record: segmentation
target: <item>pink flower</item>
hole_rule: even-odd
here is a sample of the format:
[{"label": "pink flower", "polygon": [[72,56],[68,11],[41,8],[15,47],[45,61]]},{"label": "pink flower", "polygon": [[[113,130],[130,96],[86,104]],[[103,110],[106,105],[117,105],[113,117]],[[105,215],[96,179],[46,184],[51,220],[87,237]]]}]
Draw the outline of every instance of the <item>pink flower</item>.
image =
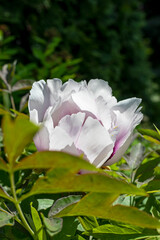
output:
[{"label": "pink flower", "polygon": [[106,81],[98,79],[90,80],[87,85],[86,81],[76,82],[74,80],[70,80],[63,84],[60,79],[54,79],[52,80],[47,80],[47,84],[43,79],[34,83],[30,92],[29,103],[30,120],[38,124],[43,124],[42,129],[37,134],[34,139],[34,141],[38,151],[48,150],[55,151],[61,151],[73,154],[74,155],[83,155],[86,160],[98,167],[105,165],[109,165],[114,163],[120,159],[128,147],[131,141],[133,129],[139,124],[143,116],[139,109],[141,108],[136,109],[142,100],[137,98],[132,98],[117,102],[116,98],[112,95],[112,90]]}]

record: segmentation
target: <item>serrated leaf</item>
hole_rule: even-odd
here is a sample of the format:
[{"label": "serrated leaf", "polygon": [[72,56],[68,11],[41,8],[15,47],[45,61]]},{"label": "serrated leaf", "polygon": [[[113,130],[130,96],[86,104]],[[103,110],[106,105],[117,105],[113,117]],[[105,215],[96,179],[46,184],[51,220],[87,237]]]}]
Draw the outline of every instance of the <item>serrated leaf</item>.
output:
[{"label": "serrated leaf", "polygon": [[38,239],[39,240],[43,240],[43,226],[39,215],[37,211],[32,205],[32,202],[31,204],[31,213],[32,217],[36,232]]},{"label": "serrated leaf", "polygon": [[29,122],[28,118],[21,115],[20,115],[14,120],[11,119],[9,115],[5,115],[3,119],[2,126],[3,133],[4,135],[4,139],[5,151],[7,155],[9,163],[12,165],[14,165],[15,161],[17,158],[22,152],[25,146],[31,142],[33,138],[33,137],[38,130],[39,128],[33,124],[34,123]]},{"label": "serrated leaf", "polygon": [[13,218],[14,216],[6,211],[4,209],[0,208],[0,227],[7,226],[5,225],[10,226],[14,225],[14,219]]},{"label": "serrated leaf", "polygon": [[116,221],[133,225],[138,226],[144,228],[151,228],[155,229],[160,228],[160,222],[155,218],[145,212],[143,212],[138,209],[134,207],[130,207],[121,205],[118,205],[112,206],[112,204],[117,197],[119,197],[115,194],[97,193],[89,193],[76,204],[73,204],[73,205],[66,208],[56,215],[55,216],[55,217],[76,216],[93,216],[101,218],[108,219]]},{"label": "serrated leaf", "polygon": [[87,161],[75,156],[67,154],[68,153],[59,152],[53,151],[55,152],[49,151],[45,151],[43,152],[37,152],[25,158],[18,163],[16,165],[14,169],[16,170],[29,169],[33,169],[33,168],[37,169],[62,168],[67,168],[72,170],[70,171],[76,172],[81,169],[97,171],[96,167],[92,165],[88,162]]},{"label": "serrated leaf", "polygon": [[21,201],[26,198],[32,195],[43,193],[49,193],[72,192],[93,192],[116,193],[120,194],[125,193],[135,195],[139,195],[146,196],[146,192],[142,189],[138,188],[137,187],[133,185],[117,179],[111,177],[104,173],[99,173],[101,172],[94,173],[82,174],[82,175],[71,173],[69,169],[55,168],[55,169],[51,171],[48,173],[48,177],[42,177],[37,180],[34,185],[30,192],[22,196],[20,200]]}]

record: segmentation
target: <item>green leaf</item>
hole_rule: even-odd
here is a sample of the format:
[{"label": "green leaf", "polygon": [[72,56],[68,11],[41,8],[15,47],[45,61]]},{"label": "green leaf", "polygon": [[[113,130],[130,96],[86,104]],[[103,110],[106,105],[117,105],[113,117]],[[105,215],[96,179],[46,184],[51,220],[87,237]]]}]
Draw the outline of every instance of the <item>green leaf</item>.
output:
[{"label": "green leaf", "polygon": [[76,217],[67,217],[63,218],[63,226],[61,232],[60,232],[56,235],[54,236],[54,240],[63,240],[76,239],[75,237],[76,229],[77,231],[78,221],[74,218]]},{"label": "green leaf", "polygon": [[143,182],[148,179],[153,177],[154,175],[154,170],[160,162],[160,158],[156,158],[156,159],[151,160],[145,163],[140,165],[140,166],[137,170],[135,176],[135,180],[137,177],[139,181],[142,182]]},{"label": "green leaf", "polygon": [[4,209],[0,208],[0,227],[2,227],[6,225],[10,226],[14,225],[14,219],[13,218],[14,216],[6,211]]},{"label": "green leaf", "polygon": [[102,225],[92,229],[93,230],[89,232],[85,232],[83,233],[87,235],[91,234],[91,235],[96,233],[107,234],[109,233],[114,234],[124,235],[125,234],[133,234],[142,233],[142,231],[143,229],[131,226],[126,227],[122,227],[114,225],[108,224],[104,224],[106,225]]},{"label": "green leaf", "polygon": [[144,138],[149,141],[160,145],[160,141],[152,137],[145,135],[143,135]]},{"label": "green leaf", "polygon": [[68,207],[68,206],[78,202],[81,198],[83,196],[79,195],[69,195],[71,196],[64,197],[57,200],[55,202],[49,212],[49,217],[51,217],[55,215],[61,211],[65,208]]},{"label": "green leaf", "polygon": [[150,240],[151,237],[156,236],[158,236],[158,232],[156,230],[152,229],[144,229],[136,227],[129,225],[122,226],[118,226],[107,224],[105,225],[103,225],[89,232],[84,232],[83,234],[90,236],[90,235],[96,238],[97,239],[106,240],[123,240],[144,239],[142,240],[147,239],[148,236]]},{"label": "green leaf", "polygon": [[8,171],[8,166],[4,160],[0,157],[0,170]]},{"label": "green leaf", "polygon": [[70,155],[66,153],[60,152],[45,151],[43,152],[37,152],[23,159],[18,163],[16,165],[14,169],[16,172],[16,170],[29,169],[41,169],[58,168],[67,168],[72,170],[70,171],[76,172],[80,170],[81,169],[97,171],[96,167],[90,164],[90,163],[83,159],[75,156]]},{"label": "green leaf", "polygon": [[130,207],[121,205],[118,205],[112,206],[112,204],[118,196],[116,194],[96,193],[89,193],[76,204],[73,204],[73,205],[66,208],[56,215],[54,216],[56,217],[73,216],[93,216],[101,218],[108,219],[116,221],[133,225],[138,226],[144,228],[154,228],[152,229],[160,228],[160,222],[155,218],[145,212],[143,212],[138,209],[134,207]]},{"label": "green leaf", "polygon": [[44,214],[41,214],[43,222],[46,228],[47,233],[51,236],[53,236],[60,232],[62,230],[63,220],[60,218],[47,218],[42,215]]},{"label": "green leaf", "polygon": [[31,213],[32,217],[36,232],[38,239],[39,240],[43,240],[43,228],[41,220],[37,211],[32,205],[32,202],[31,204]]},{"label": "green leaf", "polygon": [[89,231],[93,229],[94,228],[98,227],[99,225],[97,221],[96,217],[78,217],[79,220],[81,224],[86,231]]},{"label": "green leaf", "polygon": [[38,211],[42,210],[46,210],[46,209],[51,207],[53,204],[54,200],[50,199],[37,199],[38,203],[38,208],[37,209]]},{"label": "green leaf", "polygon": [[4,138],[5,151],[7,155],[9,163],[13,166],[17,158],[22,152],[25,146],[31,142],[33,138],[33,137],[38,130],[39,128],[33,124],[34,123],[29,122],[28,117],[27,117],[20,115],[14,120],[11,119],[9,115],[5,115],[4,119],[3,117],[2,127]]},{"label": "green leaf", "polygon": [[12,197],[11,197],[3,190],[1,186],[0,187],[0,197],[2,197],[11,201],[13,201]]},{"label": "green leaf", "polygon": [[160,134],[159,136],[158,132],[155,131],[150,129],[139,129],[138,131],[142,134],[144,138],[152,142],[156,142],[156,143],[160,144]]},{"label": "green leaf", "polygon": [[[21,201],[26,198],[33,195],[37,194],[46,193],[50,193],[73,192],[96,192],[113,193],[113,192],[118,194],[127,193],[125,194],[139,195],[146,196],[146,192],[142,189],[138,188],[135,186],[131,184],[129,184],[123,181],[113,178],[102,172],[83,174],[80,175],[71,173],[69,169],[56,168],[54,169],[48,173],[48,176],[44,177],[40,177],[35,183],[32,188],[30,192],[22,196],[20,200]],[[72,167],[71,165],[71,169],[72,171]]]},{"label": "green leaf", "polygon": [[145,188],[146,191],[151,192],[160,192],[160,179],[153,179],[153,180],[149,182]]}]

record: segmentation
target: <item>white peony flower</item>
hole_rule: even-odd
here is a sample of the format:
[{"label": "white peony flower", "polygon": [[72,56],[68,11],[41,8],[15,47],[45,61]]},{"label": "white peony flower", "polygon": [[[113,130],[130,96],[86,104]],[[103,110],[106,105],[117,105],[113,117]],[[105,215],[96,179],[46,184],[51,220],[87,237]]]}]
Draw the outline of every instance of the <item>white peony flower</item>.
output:
[{"label": "white peony flower", "polygon": [[86,81],[76,82],[70,79],[64,85],[60,79],[53,79],[51,80],[47,80],[47,84],[43,79],[34,83],[30,92],[29,101],[30,120],[38,124],[43,124],[42,128],[35,136],[34,141],[38,151],[48,150],[55,151],[61,151],[76,155],[83,155],[86,160],[98,167],[112,164],[119,160],[127,149],[131,141],[133,129],[141,122],[143,116],[138,107],[142,99],[132,98],[117,102],[116,98],[112,94],[112,90],[104,80],[96,79],[90,80],[87,85]]}]

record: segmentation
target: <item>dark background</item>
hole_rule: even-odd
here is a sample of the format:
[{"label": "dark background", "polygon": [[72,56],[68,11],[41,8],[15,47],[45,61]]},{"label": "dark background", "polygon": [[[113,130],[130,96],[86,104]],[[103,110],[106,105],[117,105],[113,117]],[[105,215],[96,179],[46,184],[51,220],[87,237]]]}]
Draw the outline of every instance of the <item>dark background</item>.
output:
[{"label": "dark background", "polygon": [[[139,97],[143,99],[143,113],[147,116],[143,119],[149,122],[151,126],[153,122],[160,128],[160,39],[160,14],[158,5],[158,1],[145,0],[141,1],[137,0],[86,0],[82,1],[72,0],[36,0],[32,1],[26,0],[8,0],[4,1],[0,1],[0,67],[7,63],[11,63],[15,60],[17,60],[16,74],[14,76],[13,83],[22,79],[32,79],[37,80],[58,77],[65,81],[70,77],[78,81],[85,79],[88,80],[92,78],[101,78],[109,82],[113,90],[113,94],[120,100],[129,97]],[[15,95],[17,103],[23,94]],[[4,97],[0,97],[1,101],[5,105]]]}]

